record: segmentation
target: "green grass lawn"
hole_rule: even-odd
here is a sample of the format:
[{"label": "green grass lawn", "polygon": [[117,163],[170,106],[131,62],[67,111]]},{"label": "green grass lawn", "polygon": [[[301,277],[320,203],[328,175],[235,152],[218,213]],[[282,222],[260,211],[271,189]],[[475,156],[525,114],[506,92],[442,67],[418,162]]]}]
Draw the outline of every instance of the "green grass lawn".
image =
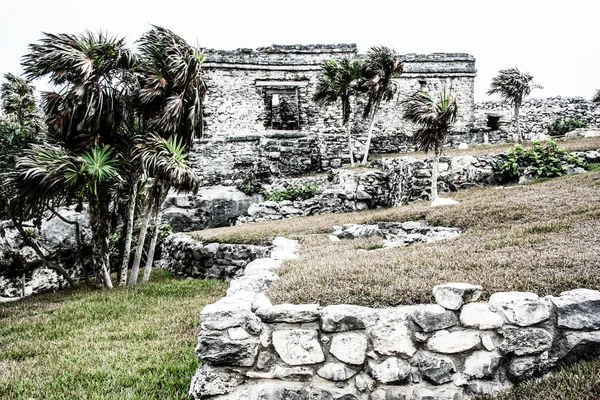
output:
[{"label": "green grass lawn", "polygon": [[19,302],[0,304],[0,399],[186,399],[191,378],[199,364],[193,350],[200,325],[199,314],[204,305],[214,302],[225,294],[227,283],[215,281],[187,280],[175,280],[169,273],[156,269],[151,283],[112,290],[93,290],[85,287],[31,297]]}]

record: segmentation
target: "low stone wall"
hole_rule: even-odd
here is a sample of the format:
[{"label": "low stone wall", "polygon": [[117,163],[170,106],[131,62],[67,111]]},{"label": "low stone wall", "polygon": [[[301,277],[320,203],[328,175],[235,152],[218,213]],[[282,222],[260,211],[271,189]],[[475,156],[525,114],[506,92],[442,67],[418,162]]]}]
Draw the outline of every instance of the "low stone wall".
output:
[{"label": "low stone wall", "polygon": [[206,279],[231,279],[243,275],[246,265],[257,258],[269,257],[271,250],[271,246],[263,246],[235,244],[205,243],[194,239],[189,235],[182,233],[177,233],[167,237],[164,241],[162,247],[162,268],[171,271],[177,276]]},{"label": "low stone wall", "polygon": [[[388,194],[387,187],[388,181],[387,174],[380,170],[363,168],[356,170],[336,170],[331,182],[319,182],[322,191],[314,197],[300,201],[283,201],[279,202],[267,201],[252,204],[248,209],[248,215],[239,217],[235,223],[239,224],[321,214],[347,212],[375,208],[388,205]],[[290,183],[296,181],[292,179]]]},{"label": "low stone wall", "polygon": [[[592,102],[580,97],[552,97],[550,98],[531,98],[524,101],[520,111],[521,128],[527,139],[533,139],[549,134],[548,127],[558,118],[569,118],[578,119],[587,123],[590,128],[600,128],[600,108]],[[475,125],[484,127],[488,124],[488,117],[499,118],[498,123],[499,130],[490,133],[490,143],[513,141],[516,130],[513,107],[502,101],[486,101],[475,104]]]},{"label": "low stone wall", "polygon": [[281,264],[281,259],[296,257],[293,243],[286,248],[275,248],[281,258],[257,259],[248,265],[244,276],[232,281],[226,297],[204,308],[201,314],[202,326],[196,351],[202,362],[191,383],[190,394],[194,399],[245,400],[308,399],[367,400],[408,400],[467,399],[473,394],[495,394],[510,388],[516,382],[545,373],[551,368],[583,359],[600,356],[600,292],[581,288],[541,299],[534,293],[511,292],[493,294],[487,302],[478,302],[482,287],[461,283],[439,285],[432,290],[437,304],[402,306],[378,309],[349,305],[336,305],[321,307],[317,304],[292,305],[288,304],[272,305],[265,294],[269,284],[279,278],[274,272]]}]

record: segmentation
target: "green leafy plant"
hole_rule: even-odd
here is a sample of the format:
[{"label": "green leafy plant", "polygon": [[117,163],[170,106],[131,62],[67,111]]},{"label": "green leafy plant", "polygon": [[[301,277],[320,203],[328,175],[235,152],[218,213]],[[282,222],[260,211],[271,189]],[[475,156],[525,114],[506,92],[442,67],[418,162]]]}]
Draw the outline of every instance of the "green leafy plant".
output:
[{"label": "green leafy plant", "polygon": [[506,156],[504,163],[498,165],[494,168],[497,179],[502,182],[506,182],[515,181],[527,173],[532,174],[534,179],[541,178],[548,178],[566,175],[568,166],[587,168],[586,164],[578,157],[574,154],[569,154],[559,147],[557,143],[550,139],[545,142],[535,141],[530,149],[526,150],[521,145],[515,145]]},{"label": "green leafy plant", "polygon": [[266,200],[278,202],[286,200],[292,201],[303,200],[313,197],[319,192],[319,187],[317,183],[304,182],[290,183],[285,189],[275,189],[265,192],[264,195]]},{"label": "green leafy plant", "polygon": [[242,181],[236,185],[237,189],[249,196],[256,194],[260,194],[264,192],[264,188],[258,179],[257,180],[256,174],[251,172],[251,173],[247,174]]},{"label": "green leafy plant", "polygon": [[567,133],[575,129],[580,128],[585,128],[588,126],[587,122],[581,120],[577,118],[556,118],[552,124],[548,126],[548,131],[551,136],[563,136]]}]

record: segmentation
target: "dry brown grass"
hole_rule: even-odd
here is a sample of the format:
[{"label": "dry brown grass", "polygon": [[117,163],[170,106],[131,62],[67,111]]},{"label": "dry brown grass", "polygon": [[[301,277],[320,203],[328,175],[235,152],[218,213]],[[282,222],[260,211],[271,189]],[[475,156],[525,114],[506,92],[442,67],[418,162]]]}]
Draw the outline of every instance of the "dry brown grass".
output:
[{"label": "dry brown grass", "polygon": [[[432,209],[424,202],[399,207],[354,213],[318,216],[224,228],[194,233],[199,238],[234,242],[265,243],[279,235],[300,239],[303,252],[300,259],[287,263],[279,273],[282,278],[271,287],[270,296],[275,303],[299,303],[316,302],[322,305],[344,303],[379,306],[428,302],[432,300],[431,290],[434,285],[449,282],[467,282],[484,286],[484,298],[493,292],[510,290],[533,291],[543,296],[578,287],[600,289],[600,171],[559,178],[536,184],[498,189],[490,187],[467,190],[452,194],[461,203],[457,206]],[[404,221],[425,218],[429,223],[463,228],[467,231],[459,238],[431,244],[364,253],[358,250],[374,246],[373,239],[330,242],[327,237],[333,225],[345,223],[369,223],[381,221]]]},{"label": "dry brown grass", "polygon": [[[477,156],[484,156],[508,151],[514,146],[514,142],[509,144],[481,145],[470,145],[468,149],[463,150],[456,148],[451,148],[444,150],[444,156],[464,156],[468,155]],[[556,140],[563,149],[568,152],[581,151],[596,150],[600,149],[600,137],[585,138],[579,137],[573,138],[564,138]],[[421,152],[410,152],[412,153],[392,154],[373,154],[370,158],[371,161],[376,159],[392,157],[408,156],[418,158],[424,158],[432,155]],[[527,143],[522,146],[529,149],[533,144]]]}]

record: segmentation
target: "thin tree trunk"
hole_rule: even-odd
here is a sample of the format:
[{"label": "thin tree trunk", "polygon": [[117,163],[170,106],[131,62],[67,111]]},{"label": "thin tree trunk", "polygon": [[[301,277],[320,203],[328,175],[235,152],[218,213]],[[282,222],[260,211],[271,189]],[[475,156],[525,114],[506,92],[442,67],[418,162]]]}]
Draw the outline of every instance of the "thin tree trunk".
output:
[{"label": "thin tree trunk", "polygon": [[75,227],[75,231],[77,246],[77,257],[83,273],[85,282],[87,284],[89,283],[88,274],[87,268],[86,268],[83,255],[83,249],[81,236],[80,225],[78,221],[72,221],[67,219],[61,215],[56,211],[53,208],[49,207],[49,210],[57,217],[62,221]]},{"label": "thin tree trunk", "polygon": [[119,286],[125,286],[127,282],[127,275],[129,264],[131,250],[132,240],[133,227],[135,215],[136,198],[137,190],[137,184],[133,186],[132,191],[130,198],[130,202],[129,206],[127,219],[126,232],[125,245],[124,245],[122,262],[120,270]]},{"label": "thin tree trunk", "polygon": [[[90,221],[92,229],[92,234],[93,248],[92,252],[94,272],[96,276],[96,280],[99,285],[109,288],[113,288],[110,273],[109,246],[109,226],[106,220],[108,213],[108,201],[107,196],[97,195],[91,195],[89,199],[90,215]],[[103,191],[100,187],[98,190]]]},{"label": "thin tree trunk", "polygon": [[146,264],[144,269],[143,282],[148,282],[152,270],[155,250],[159,234],[160,223],[160,219],[161,213],[159,208],[156,208],[154,214],[154,230],[153,234],[147,254]]},{"label": "thin tree trunk", "polygon": [[523,142],[523,138],[521,134],[520,119],[519,110],[519,106],[517,105],[515,105],[515,119],[517,134],[517,139],[518,143],[522,143]]},{"label": "thin tree trunk", "polygon": [[131,285],[135,285],[137,282],[139,270],[140,265],[147,232],[150,218],[153,207],[151,201],[147,206],[144,215],[143,219],[142,226],[139,233],[137,246],[134,260],[128,284]]},{"label": "thin tree trunk", "polygon": [[438,194],[438,190],[437,186],[438,180],[439,162],[440,156],[440,151],[436,150],[433,162],[432,171],[432,175],[431,182],[432,180],[431,193],[431,201],[435,200],[439,197]]},{"label": "thin tree trunk", "polygon": [[362,162],[363,165],[366,165],[368,159],[372,136],[373,129],[377,119],[378,109],[377,107],[373,112],[373,116],[369,127],[368,133],[367,142],[365,146],[365,151],[364,156]]},{"label": "thin tree trunk", "polygon": [[16,219],[12,213],[10,213],[11,220],[21,236],[24,242],[33,249],[36,254],[40,259],[45,267],[52,270],[56,271],[60,275],[68,282],[70,286],[75,287],[76,283],[67,271],[62,267],[58,264],[49,261],[44,255],[37,243],[27,235],[22,226],[22,224],[18,223]]},{"label": "thin tree trunk", "polygon": [[352,123],[350,119],[348,119],[347,126],[347,133],[349,150],[350,162],[352,167],[354,167],[355,163],[354,159],[353,150],[352,139],[351,135],[352,131]]}]

